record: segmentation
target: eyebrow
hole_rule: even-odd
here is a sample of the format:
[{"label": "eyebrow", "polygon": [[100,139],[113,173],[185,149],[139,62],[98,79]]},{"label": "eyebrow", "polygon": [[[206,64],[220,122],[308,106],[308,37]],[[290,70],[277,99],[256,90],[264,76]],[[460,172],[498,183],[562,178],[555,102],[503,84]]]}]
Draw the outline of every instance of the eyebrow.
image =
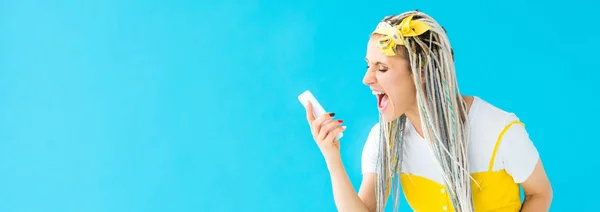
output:
[{"label": "eyebrow", "polygon": [[[378,65],[386,65],[386,66],[388,65],[382,62],[378,61],[373,64],[377,66]],[[366,57],[365,60],[368,64],[369,62],[369,61]]]}]

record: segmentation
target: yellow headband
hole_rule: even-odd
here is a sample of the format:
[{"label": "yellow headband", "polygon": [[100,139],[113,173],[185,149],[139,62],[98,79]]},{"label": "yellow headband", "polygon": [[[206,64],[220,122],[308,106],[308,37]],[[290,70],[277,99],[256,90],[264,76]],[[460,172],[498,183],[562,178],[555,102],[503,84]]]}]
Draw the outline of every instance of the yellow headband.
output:
[{"label": "yellow headband", "polygon": [[392,56],[396,55],[396,45],[405,45],[404,37],[412,37],[420,35],[424,33],[430,29],[430,26],[420,21],[416,20],[412,20],[413,14],[403,20],[397,27],[392,27],[389,23],[385,22],[381,22],[377,27],[373,33],[381,34],[385,36],[377,41],[377,45],[381,50],[384,55],[388,56]]}]

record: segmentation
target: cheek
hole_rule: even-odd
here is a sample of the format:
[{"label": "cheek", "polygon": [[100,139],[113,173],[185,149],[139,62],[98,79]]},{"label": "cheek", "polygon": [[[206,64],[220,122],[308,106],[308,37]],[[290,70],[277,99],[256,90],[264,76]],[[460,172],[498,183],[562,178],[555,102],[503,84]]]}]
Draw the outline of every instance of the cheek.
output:
[{"label": "cheek", "polygon": [[385,90],[389,97],[391,97],[394,103],[396,104],[407,101],[410,98],[414,98],[415,89],[414,88],[414,84],[410,76],[396,76],[398,77],[393,77],[382,79],[380,82],[382,86]]}]

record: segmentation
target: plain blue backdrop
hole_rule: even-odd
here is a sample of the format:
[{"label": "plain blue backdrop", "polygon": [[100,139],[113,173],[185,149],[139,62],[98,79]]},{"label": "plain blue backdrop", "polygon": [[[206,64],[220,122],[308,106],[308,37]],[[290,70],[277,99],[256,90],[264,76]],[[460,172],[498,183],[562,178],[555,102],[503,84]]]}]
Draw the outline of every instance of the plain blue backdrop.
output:
[{"label": "plain blue backdrop", "polygon": [[[80,212],[236,211],[335,211],[329,177],[324,161],[309,132],[303,108],[295,97],[309,88],[327,109],[336,113],[348,125],[341,149],[345,165],[356,190],[360,182],[360,154],[369,130],[377,121],[376,101],[361,81],[366,65],[363,59],[368,35],[383,16],[418,9],[434,16],[447,30],[456,54],[457,73],[462,93],[478,96],[507,111],[515,112],[524,122],[543,159],[555,192],[552,211],[593,211],[598,205],[597,170],[600,166],[598,130],[598,56],[597,1],[451,1],[432,0],[414,1],[280,1],[252,0],[198,1],[185,0],[163,1],[75,1],[0,0],[0,212]],[[401,211],[411,211],[403,200]]]}]

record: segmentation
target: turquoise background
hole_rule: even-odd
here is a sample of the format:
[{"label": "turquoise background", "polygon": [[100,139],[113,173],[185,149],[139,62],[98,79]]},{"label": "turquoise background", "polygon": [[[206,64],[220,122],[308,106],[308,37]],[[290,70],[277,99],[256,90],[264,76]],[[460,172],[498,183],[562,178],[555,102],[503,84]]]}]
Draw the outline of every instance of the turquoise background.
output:
[{"label": "turquoise background", "polygon": [[[600,165],[597,151],[600,147],[596,133],[598,129],[598,56],[597,1],[441,1],[258,1],[254,0],[202,1],[114,1],[74,1],[0,0],[0,212],[51,212],[258,211],[335,211],[328,172],[323,159],[309,132],[303,108],[296,98],[304,89],[310,89],[327,110],[335,112],[348,125],[341,148],[346,168],[357,190],[360,182],[360,154],[369,130],[377,121],[376,100],[361,82],[365,69],[364,55],[368,35],[383,16],[416,9],[429,13],[447,29],[454,48],[461,91],[469,95],[477,95],[501,108],[515,113],[523,120],[543,159],[555,192],[552,211],[591,211],[597,209],[597,169]],[[404,201],[401,211],[410,211]]]}]

